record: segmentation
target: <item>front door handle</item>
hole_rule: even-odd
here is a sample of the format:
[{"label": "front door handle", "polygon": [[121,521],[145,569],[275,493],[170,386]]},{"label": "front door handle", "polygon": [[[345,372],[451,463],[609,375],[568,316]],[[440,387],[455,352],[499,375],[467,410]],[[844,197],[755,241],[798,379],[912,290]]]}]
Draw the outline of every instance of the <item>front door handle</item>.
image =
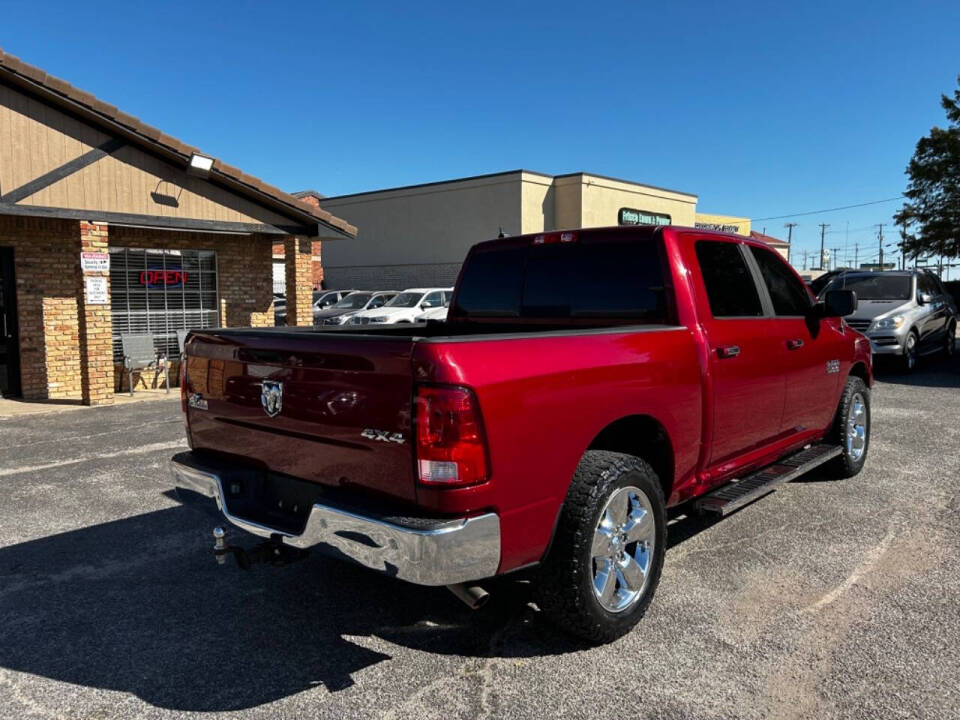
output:
[{"label": "front door handle", "polygon": [[789,339],[786,343],[788,350],[795,350],[803,347],[804,343],[803,339]]},{"label": "front door handle", "polygon": [[719,358],[723,359],[736,357],[740,354],[740,350],[739,346],[733,345],[728,346],[721,346],[717,348],[717,354]]}]

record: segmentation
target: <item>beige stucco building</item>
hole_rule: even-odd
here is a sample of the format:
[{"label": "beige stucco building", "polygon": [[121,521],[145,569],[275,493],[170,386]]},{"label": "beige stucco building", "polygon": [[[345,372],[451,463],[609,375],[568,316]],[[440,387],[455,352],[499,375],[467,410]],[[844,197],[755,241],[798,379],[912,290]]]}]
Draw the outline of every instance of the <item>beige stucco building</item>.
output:
[{"label": "beige stucco building", "polygon": [[369,289],[453,285],[468,249],[475,243],[496,237],[500,231],[511,235],[566,228],[597,227],[625,224],[655,224],[694,225],[697,195],[586,173],[577,173],[554,176],[523,170],[321,199],[323,209],[359,228],[357,239],[349,243],[328,243],[323,248],[325,287]]}]

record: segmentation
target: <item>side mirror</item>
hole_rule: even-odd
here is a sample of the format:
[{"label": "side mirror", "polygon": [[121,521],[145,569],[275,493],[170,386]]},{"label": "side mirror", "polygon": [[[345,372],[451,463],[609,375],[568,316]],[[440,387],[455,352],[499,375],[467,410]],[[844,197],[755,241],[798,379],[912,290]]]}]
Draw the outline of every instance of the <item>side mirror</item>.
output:
[{"label": "side mirror", "polygon": [[928,304],[932,303],[934,299],[932,294],[924,292],[921,292],[918,297],[919,304]]},{"label": "side mirror", "polygon": [[852,314],[857,310],[858,304],[856,292],[851,290],[832,290],[825,293],[822,302],[818,303],[820,310],[819,314],[823,317],[844,317]]}]

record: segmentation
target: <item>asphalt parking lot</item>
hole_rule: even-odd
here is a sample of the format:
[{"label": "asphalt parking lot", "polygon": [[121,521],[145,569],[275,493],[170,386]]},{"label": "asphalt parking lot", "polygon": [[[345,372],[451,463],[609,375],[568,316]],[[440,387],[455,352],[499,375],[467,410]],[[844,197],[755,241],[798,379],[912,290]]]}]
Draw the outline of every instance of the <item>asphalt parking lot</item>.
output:
[{"label": "asphalt parking lot", "polygon": [[0,716],[14,718],[163,718],[205,713],[243,717],[419,718],[532,717],[811,717],[960,717],[960,362],[928,359],[913,377],[884,373],[874,389],[873,440],[865,470],[855,479],[836,483],[812,474],[718,523],[675,518],[661,587],[646,618],[632,634],[608,646],[587,650],[565,639],[543,622],[519,583],[501,587],[489,608],[474,614],[444,590],[412,587],[319,556],[284,568],[219,568],[211,557],[210,519],[179,504],[170,492],[165,462],[184,442],[177,400],[0,420]]}]

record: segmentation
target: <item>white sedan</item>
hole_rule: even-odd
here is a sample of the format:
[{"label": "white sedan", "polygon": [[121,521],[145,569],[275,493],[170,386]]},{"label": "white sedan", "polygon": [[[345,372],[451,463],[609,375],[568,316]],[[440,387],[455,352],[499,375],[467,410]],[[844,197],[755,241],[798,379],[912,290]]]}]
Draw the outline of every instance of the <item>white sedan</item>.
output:
[{"label": "white sedan", "polygon": [[415,322],[420,315],[429,310],[443,308],[447,305],[452,294],[453,288],[411,288],[400,293],[384,306],[376,309],[363,311],[352,316],[347,324],[352,325],[410,323]]}]

